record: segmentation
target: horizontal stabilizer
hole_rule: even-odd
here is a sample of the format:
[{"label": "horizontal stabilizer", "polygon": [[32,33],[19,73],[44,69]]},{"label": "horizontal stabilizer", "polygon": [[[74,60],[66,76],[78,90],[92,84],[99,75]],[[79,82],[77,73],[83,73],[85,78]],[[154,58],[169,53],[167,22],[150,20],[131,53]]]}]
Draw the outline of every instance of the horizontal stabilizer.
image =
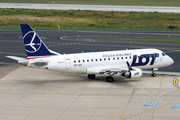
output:
[{"label": "horizontal stabilizer", "polygon": [[5,56],[8,58],[18,61],[28,60],[29,59],[25,58],[14,56]]},{"label": "horizontal stabilizer", "polygon": [[18,64],[26,66],[28,65],[29,61],[27,58],[25,58],[14,56],[6,56],[6,57],[17,61],[18,63]]}]

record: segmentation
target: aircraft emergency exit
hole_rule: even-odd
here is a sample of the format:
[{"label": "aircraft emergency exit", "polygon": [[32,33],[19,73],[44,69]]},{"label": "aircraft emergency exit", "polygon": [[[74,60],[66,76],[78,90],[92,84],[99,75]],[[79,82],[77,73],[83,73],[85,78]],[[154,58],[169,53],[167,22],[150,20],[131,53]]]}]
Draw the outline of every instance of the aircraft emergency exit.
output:
[{"label": "aircraft emergency exit", "polygon": [[21,28],[24,41],[25,49],[27,54],[27,58],[23,58],[14,56],[7,56],[7,57],[12,59],[17,60],[18,63],[25,66],[39,68],[49,70],[62,72],[66,73],[83,74],[87,74],[89,79],[95,79],[96,75],[96,74],[100,74],[107,75],[106,80],[108,82],[113,82],[114,80],[112,76],[117,75],[129,78],[138,78],[142,76],[142,69],[151,69],[152,71],[151,77],[152,76],[156,76],[155,72],[153,71],[159,69],[157,68],[168,66],[174,63],[173,59],[160,50],[156,49],[147,49],[125,50],[114,51],[98,52],[85,53],[69,54],[60,54],[49,49],[48,48],[32,28],[27,24],[21,24]]}]

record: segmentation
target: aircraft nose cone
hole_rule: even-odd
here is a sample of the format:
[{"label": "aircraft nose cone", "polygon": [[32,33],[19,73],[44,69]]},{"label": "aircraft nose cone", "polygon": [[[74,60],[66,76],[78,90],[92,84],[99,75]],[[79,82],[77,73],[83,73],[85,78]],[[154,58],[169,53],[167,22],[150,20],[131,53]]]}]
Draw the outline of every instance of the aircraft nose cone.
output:
[{"label": "aircraft nose cone", "polygon": [[173,64],[174,62],[174,61],[171,57],[170,59],[170,63]]}]

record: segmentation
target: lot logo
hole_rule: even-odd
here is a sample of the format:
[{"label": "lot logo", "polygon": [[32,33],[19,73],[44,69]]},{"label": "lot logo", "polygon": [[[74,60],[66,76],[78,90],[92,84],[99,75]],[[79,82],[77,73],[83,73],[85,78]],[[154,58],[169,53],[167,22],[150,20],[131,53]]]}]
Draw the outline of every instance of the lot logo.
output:
[{"label": "lot logo", "polygon": [[28,32],[25,36],[24,34],[24,38],[25,48],[27,52],[32,53],[36,52],[40,49],[41,45],[41,41],[38,37],[36,33],[33,31]]},{"label": "lot logo", "polygon": [[135,73],[134,72],[134,76],[135,76],[139,75],[139,72]]},{"label": "lot logo", "polygon": [[179,76],[176,76],[173,81],[174,86],[178,88],[179,90],[180,88],[180,80],[178,80]]},{"label": "lot logo", "polygon": [[159,57],[159,54],[157,53],[153,54],[143,54],[139,56],[135,55],[133,55],[133,59],[131,67],[132,66],[144,66],[148,64],[149,62],[151,66],[152,65],[153,65],[157,57]]}]

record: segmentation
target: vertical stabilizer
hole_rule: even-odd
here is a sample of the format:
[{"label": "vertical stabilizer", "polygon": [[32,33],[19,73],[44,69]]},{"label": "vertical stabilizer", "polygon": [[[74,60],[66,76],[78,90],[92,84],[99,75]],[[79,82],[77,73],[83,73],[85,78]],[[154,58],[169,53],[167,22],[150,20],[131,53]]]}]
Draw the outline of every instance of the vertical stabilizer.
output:
[{"label": "vertical stabilizer", "polygon": [[24,41],[25,48],[27,55],[28,59],[42,58],[51,56],[56,55],[58,54],[55,53],[50,51],[40,38],[36,33],[30,26],[29,24],[21,24],[21,28]]}]

